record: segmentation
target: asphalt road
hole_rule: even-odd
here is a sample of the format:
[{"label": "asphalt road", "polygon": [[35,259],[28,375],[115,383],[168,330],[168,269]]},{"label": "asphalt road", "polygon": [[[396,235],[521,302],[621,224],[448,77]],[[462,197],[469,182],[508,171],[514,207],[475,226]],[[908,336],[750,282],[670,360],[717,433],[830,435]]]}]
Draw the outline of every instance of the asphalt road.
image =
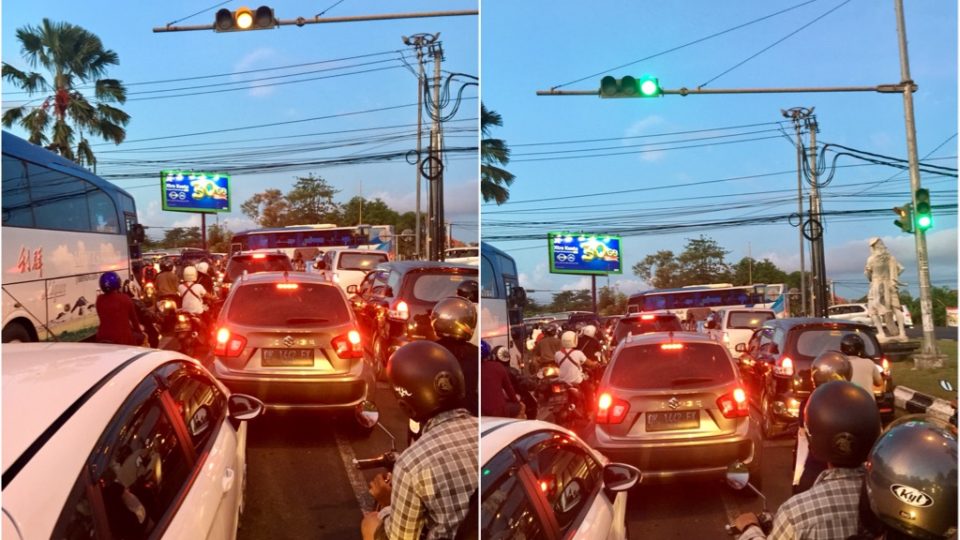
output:
[{"label": "asphalt road", "polygon": [[[247,473],[246,504],[238,535],[239,540],[326,539],[360,539],[359,526],[362,515],[361,507],[371,511],[374,503],[366,492],[366,484],[378,471],[353,471],[349,464],[352,457],[367,458],[376,456],[390,448],[390,438],[378,428],[367,438],[361,438],[353,428],[351,415],[342,415],[269,411],[264,415],[250,423],[247,447]],[[376,402],[381,412],[381,422],[397,439],[398,450],[406,446],[407,419],[400,411],[386,383],[378,383]]]}]

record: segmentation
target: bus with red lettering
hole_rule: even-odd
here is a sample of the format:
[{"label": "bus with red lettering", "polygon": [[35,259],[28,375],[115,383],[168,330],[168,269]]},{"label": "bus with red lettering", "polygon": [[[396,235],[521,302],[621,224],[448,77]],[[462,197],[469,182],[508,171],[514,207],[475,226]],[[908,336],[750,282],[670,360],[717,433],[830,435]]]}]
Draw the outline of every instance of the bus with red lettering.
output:
[{"label": "bus with red lettering", "polygon": [[144,229],[138,224],[134,200],[127,192],[69,160],[4,131],[2,135],[2,281],[2,342],[57,341],[81,341],[94,335],[100,323],[95,309],[100,274],[110,270],[116,271],[124,280],[129,277],[131,257],[138,258]]}]

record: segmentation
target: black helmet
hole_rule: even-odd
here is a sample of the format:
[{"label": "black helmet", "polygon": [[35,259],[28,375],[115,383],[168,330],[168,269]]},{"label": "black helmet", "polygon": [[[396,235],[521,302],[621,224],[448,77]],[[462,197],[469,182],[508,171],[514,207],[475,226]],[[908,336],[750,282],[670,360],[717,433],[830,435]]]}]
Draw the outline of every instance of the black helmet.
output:
[{"label": "black helmet", "polygon": [[836,467],[856,467],[864,462],[870,449],[880,434],[881,426],[879,411],[874,397],[865,390],[854,384],[846,381],[835,381],[825,383],[814,390],[808,399],[805,410],[805,425],[811,455]]},{"label": "black helmet", "polygon": [[444,346],[430,341],[421,340],[411,342],[401,347],[390,357],[387,367],[387,374],[400,408],[414,421],[425,422],[439,413],[459,407],[465,395],[465,385],[462,370],[456,358]]},{"label": "black helmet", "polygon": [[546,335],[559,338],[562,332],[561,328],[558,324],[554,323],[549,323],[544,329],[543,331]]},{"label": "black helmet", "polygon": [[479,300],[479,286],[476,280],[465,280],[457,288],[456,295],[473,303],[477,303]]},{"label": "black helmet", "polygon": [[885,432],[870,452],[866,466],[865,488],[870,509],[875,516],[887,526],[902,532],[913,538],[946,538],[956,532],[957,520],[958,465],[957,460],[957,432],[955,427],[928,417],[916,415],[900,419]]},{"label": "black helmet", "polygon": [[850,333],[843,336],[840,343],[840,349],[843,354],[862,357],[864,354],[865,346],[863,340],[859,335]]},{"label": "black helmet", "polygon": [[477,310],[471,302],[458,296],[445,298],[436,303],[431,313],[431,324],[437,336],[450,338],[463,341],[469,341],[473,336],[477,323]]},{"label": "black helmet", "polygon": [[814,361],[811,366],[811,379],[814,388],[831,381],[839,381],[843,380],[850,381],[852,376],[852,365],[847,357],[838,351],[823,351]]},{"label": "black helmet", "polygon": [[99,279],[99,287],[102,292],[106,293],[118,290],[121,288],[122,283],[121,279],[117,273],[112,271],[108,271],[101,275]]},{"label": "black helmet", "polygon": [[175,268],[173,262],[169,259],[163,259],[160,263],[160,269],[164,272],[171,271]]}]

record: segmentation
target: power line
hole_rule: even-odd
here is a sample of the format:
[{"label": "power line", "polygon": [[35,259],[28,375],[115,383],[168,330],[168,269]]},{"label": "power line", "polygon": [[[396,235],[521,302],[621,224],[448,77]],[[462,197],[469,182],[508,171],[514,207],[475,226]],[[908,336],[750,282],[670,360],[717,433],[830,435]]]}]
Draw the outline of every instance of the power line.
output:
[{"label": "power line", "polygon": [[573,144],[637,139],[689,134],[747,128],[783,124],[785,121],[775,121],[731,126],[669,132],[621,137],[614,137],[574,140],[557,141],[526,143],[512,143],[508,146],[512,148],[531,146],[541,146]]},{"label": "power line", "polygon": [[232,0],[226,0],[215,5],[210,7],[187,16],[183,18],[172,21],[166,24],[167,27],[171,26],[175,24],[191,18],[195,16],[206,12],[229,3]]}]

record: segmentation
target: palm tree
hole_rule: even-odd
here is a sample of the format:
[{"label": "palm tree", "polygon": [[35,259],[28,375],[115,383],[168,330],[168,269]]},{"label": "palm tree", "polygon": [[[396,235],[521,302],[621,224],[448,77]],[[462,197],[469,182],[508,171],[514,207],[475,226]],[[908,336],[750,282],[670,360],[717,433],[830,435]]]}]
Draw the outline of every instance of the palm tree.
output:
[{"label": "palm tree", "polygon": [[[22,71],[4,62],[2,66],[2,78],[22,88],[30,97],[37,93],[42,96],[7,110],[2,117],[2,123],[6,128],[18,122],[29,134],[30,142],[41,145],[79,163],[92,165],[97,162],[84,133],[90,133],[118,144],[126,138],[126,126],[131,116],[109,103],[125,103],[127,91],[119,80],[102,78],[108,66],[119,64],[118,56],[114,51],[105,49],[97,36],[78,26],[64,22],[55,23],[45,18],[39,27],[26,26],[17,30],[17,38],[21,44],[21,53],[32,68],[40,66],[48,72],[46,78],[43,73]],[[80,89],[93,89],[93,101],[81,93]],[[73,145],[78,131],[80,140]],[[46,134],[53,121],[51,135]],[[32,104],[43,99],[39,105]]]},{"label": "palm tree", "polygon": [[483,138],[481,144],[481,192],[484,202],[494,201],[499,205],[507,201],[509,197],[509,192],[507,188],[515,180],[515,175],[500,167],[509,163],[510,150],[502,139],[490,138],[490,126],[502,126],[502,117],[494,111],[486,109],[485,105],[481,103],[481,127]]}]

